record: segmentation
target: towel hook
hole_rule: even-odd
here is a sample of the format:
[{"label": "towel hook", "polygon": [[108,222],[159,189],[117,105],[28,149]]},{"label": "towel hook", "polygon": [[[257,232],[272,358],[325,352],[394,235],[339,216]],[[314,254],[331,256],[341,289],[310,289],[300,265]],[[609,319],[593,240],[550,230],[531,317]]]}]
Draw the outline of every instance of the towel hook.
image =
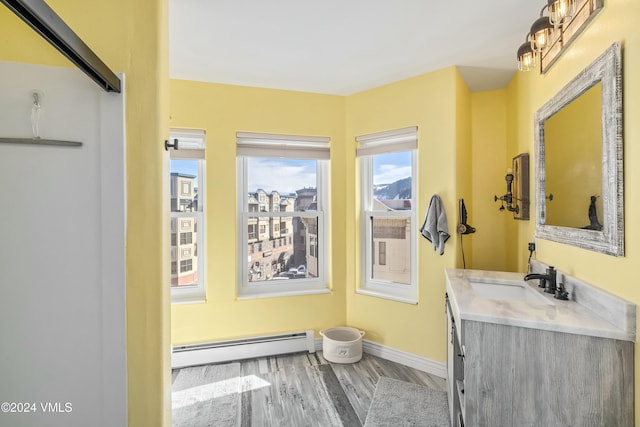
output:
[{"label": "towel hook", "polygon": [[41,114],[41,105],[40,101],[42,97],[42,93],[35,90],[32,94],[33,100],[33,104],[31,112],[31,116],[32,134],[33,139],[40,139],[39,130],[39,126]]}]

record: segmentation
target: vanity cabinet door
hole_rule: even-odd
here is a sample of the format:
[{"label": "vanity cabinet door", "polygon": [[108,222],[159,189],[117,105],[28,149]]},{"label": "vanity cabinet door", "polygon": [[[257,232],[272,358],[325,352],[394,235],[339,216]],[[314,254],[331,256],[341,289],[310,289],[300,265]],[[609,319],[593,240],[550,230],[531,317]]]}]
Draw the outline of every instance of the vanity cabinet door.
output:
[{"label": "vanity cabinet door", "polygon": [[454,340],[457,339],[455,335],[454,323],[448,300],[447,298],[446,310],[447,328],[447,393],[450,415],[450,419],[454,421],[454,407],[453,402],[455,379],[454,372],[454,360],[455,356],[454,351]]},{"label": "vanity cabinet door", "polygon": [[459,341],[459,337],[456,324],[452,314],[449,302],[447,298],[446,314],[447,320],[447,393],[451,424],[454,427],[463,427],[464,407],[464,358],[462,348]]},{"label": "vanity cabinet door", "polygon": [[633,400],[634,346],[632,342],[527,328],[471,321],[463,321],[466,351],[464,361],[465,411],[465,423],[470,426],[571,426],[590,427],[634,425]]}]

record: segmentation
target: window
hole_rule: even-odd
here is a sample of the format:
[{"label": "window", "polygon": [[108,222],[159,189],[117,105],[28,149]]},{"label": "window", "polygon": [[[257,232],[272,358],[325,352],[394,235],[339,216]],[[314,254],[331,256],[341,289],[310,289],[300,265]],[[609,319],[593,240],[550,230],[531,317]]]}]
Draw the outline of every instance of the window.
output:
[{"label": "window", "polygon": [[180,243],[181,245],[190,244],[193,242],[193,233],[189,232],[187,233],[180,233]]},{"label": "window", "polygon": [[[386,241],[379,241],[378,245],[379,245],[378,251],[379,250],[378,260],[378,264],[381,266],[385,266],[386,264]],[[374,262],[375,265],[375,259],[373,262]]]},{"label": "window", "polygon": [[417,127],[402,129],[357,137],[358,146],[357,151],[362,176],[360,189],[362,202],[361,229],[361,283],[357,292],[410,303],[417,303],[416,257],[416,214],[415,210],[416,174]]},{"label": "window", "polygon": [[205,253],[204,249],[205,235],[205,199],[205,181],[204,177],[205,165],[204,155],[205,151],[205,135],[203,131],[193,130],[171,130],[171,140],[178,139],[178,149],[170,151],[170,174],[171,268],[171,284],[172,302],[196,302],[205,300]]},{"label": "window", "polygon": [[[238,176],[238,197],[239,229],[238,271],[239,297],[257,297],[328,292],[327,275],[327,201],[329,145],[329,138],[239,133],[237,134]],[[258,249],[252,253],[249,247],[256,241],[252,239],[250,224],[259,224]],[[314,241],[312,246],[306,243]],[[260,207],[253,209],[253,205]]]},{"label": "window", "polygon": [[193,269],[193,261],[192,259],[189,259],[185,260],[181,260],[180,263],[180,272],[191,272]]}]

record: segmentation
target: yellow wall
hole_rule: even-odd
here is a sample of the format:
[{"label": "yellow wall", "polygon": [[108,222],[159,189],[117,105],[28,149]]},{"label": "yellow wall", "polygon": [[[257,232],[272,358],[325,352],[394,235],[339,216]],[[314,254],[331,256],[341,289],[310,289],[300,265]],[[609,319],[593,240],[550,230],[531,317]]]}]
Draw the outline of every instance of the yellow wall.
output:
[{"label": "yellow wall", "polygon": [[[168,286],[168,252],[162,248],[168,248],[164,231],[168,229],[168,215],[164,214],[161,183],[163,171],[161,142],[168,136],[167,127],[168,107],[167,0],[113,1],[50,0],[46,1],[63,19],[97,54],[113,71],[126,73],[127,203],[127,345],[129,426],[170,426],[170,357]],[[0,6],[0,60],[72,67],[72,65],[17,18],[5,6]]]},{"label": "yellow wall", "polygon": [[[357,245],[351,244],[347,254],[350,265],[356,265],[347,280],[347,320],[349,324],[365,330],[369,340],[438,361],[445,361],[445,319],[443,309],[445,288],[444,269],[454,267],[456,263],[457,240],[453,230],[457,220],[456,166],[458,159],[456,148],[458,137],[463,145],[467,143],[469,133],[464,124],[457,128],[457,118],[469,115],[464,111],[457,111],[456,106],[459,74],[454,67],[441,70],[353,95],[347,97],[347,111],[346,136],[347,144],[352,144],[357,135],[418,125],[418,194],[417,207],[419,228],[432,194],[441,195],[448,215],[449,229],[452,236],[445,246],[445,253],[441,257],[423,237],[418,238],[418,280],[419,304],[412,305],[354,293],[360,278]],[[353,189],[356,185],[355,150],[353,144],[345,155],[349,172],[346,183],[348,197],[352,200],[358,199]],[[346,218],[359,218],[356,202],[351,202],[344,214]],[[359,242],[359,228],[355,223],[346,238],[350,242]]]},{"label": "yellow wall", "polygon": [[[185,314],[186,307],[174,307],[174,333],[184,334],[183,342],[198,340],[208,333],[187,331],[179,322],[188,319],[199,325],[211,321],[216,337],[256,333],[255,321],[268,322],[261,332],[287,330],[307,318],[305,327],[321,328],[345,322],[366,330],[373,341],[444,362],[445,344],[442,299],[444,292],[444,268],[459,264],[456,236],[447,245],[445,256],[439,257],[423,239],[418,243],[420,304],[415,306],[354,294],[359,274],[356,260],[358,241],[355,155],[352,144],[355,135],[418,124],[420,129],[418,213],[423,214],[432,193],[443,196],[452,233],[457,219],[457,198],[472,199],[470,222],[478,228],[472,244],[474,265],[489,262],[479,255],[486,243],[483,229],[501,231],[502,227],[489,221],[504,221],[506,215],[484,199],[504,187],[503,166],[488,169],[486,157],[490,151],[498,152],[499,164],[509,164],[510,157],[523,152],[533,153],[533,113],[613,42],[623,40],[625,151],[625,223],[626,257],[618,258],[538,239],[537,258],[639,304],[640,288],[635,284],[636,266],[640,260],[640,225],[632,219],[640,215],[640,194],[632,185],[640,181],[640,169],[633,167],[640,156],[640,74],[640,30],[631,18],[640,16],[640,2],[608,0],[603,11],[546,75],[518,73],[504,93],[466,95],[452,67],[345,98],[182,82],[171,83],[173,127],[207,128],[209,144],[215,146],[218,168],[209,167],[208,182],[235,182],[233,139],[234,130],[328,135],[332,137],[332,249],[331,282],[334,293],[327,295],[234,302],[235,240],[235,191],[229,188],[221,190],[229,203],[210,207],[210,214],[222,219],[210,221],[208,271],[223,274],[208,282],[210,303],[193,306],[194,314]],[[127,74],[127,182],[128,202],[127,269],[127,333],[129,381],[129,418],[131,426],[169,426],[169,317],[166,239],[168,224],[163,208],[162,181],[168,170],[159,144],[167,135],[167,109],[166,0],[84,2],[77,0],[52,0],[48,1],[112,69]],[[54,65],[67,63],[0,6],[0,59]],[[505,233],[506,268],[526,271],[526,242],[533,240],[535,221],[508,220]],[[470,114],[473,159],[470,166],[459,147],[468,145],[468,124],[458,122]],[[481,188],[473,185],[471,197],[466,180],[480,176],[486,167],[496,178],[483,176]],[[496,111],[481,124],[478,120],[487,113],[482,106],[496,103]],[[221,329],[216,319],[228,323],[233,318],[232,330]],[[496,128],[495,142],[489,141],[490,123]],[[232,267],[222,272],[220,258]],[[284,310],[288,315],[278,319],[269,319]],[[217,237],[223,236],[225,244],[219,247]],[[506,104],[506,125],[501,123],[503,115]],[[640,395],[636,385],[636,403]]]},{"label": "yellow wall", "polygon": [[507,256],[511,243],[507,237],[508,225],[514,221],[513,214],[507,211],[499,211],[501,204],[494,201],[494,195],[503,196],[506,192],[505,176],[507,167],[511,167],[512,157],[519,153],[508,153],[506,145],[507,135],[507,96],[505,89],[472,93],[472,116],[473,142],[472,146],[473,170],[472,174],[474,203],[470,222],[478,231],[471,237],[474,241],[472,267],[475,269],[509,271],[515,268],[509,264]]},{"label": "yellow wall", "polygon": [[[510,105],[517,104],[517,112],[510,127],[515,142],[513,151],[534,153],[533,114],[572,78],[588,65],[615,41],[623,41],[624,129],[625,234],[625,257],[618,258],[541,239],[537,240],[537,258],[544,262],[553,264],[559,269],[589,282],[636,303],[640,303],[640,286],[636,283],[637,267],[640,262],[640,224],[633,219],[640,217],[640,192],[635,188],[640,179],[640,169],[636,165],[640,156],[640,123],[637,119],[640,113],[640,30],[634,18],[640,15],[640,2],[621,0],[608,0],[603,10],[546,75],[531,73],[519,73],[509,86]],[[526,242],[533,238],[535,221],[518,222],[518,246],[514,249],[518,254],[520,271],[526,271]],[[635,394],[636,408],[636,426],[638,423],[638,404],[640,397],[640,382],[636,382]],[[640,364],[640,352],[636,344],[635,368],[637,373]],[[531,212],[535,212],[534,204]]]},{"label": "yellow wall", "polygon": [[473,187],[473,165],[475,140],[474,136],[475,130],[472,122],[473,112],[473,96],[460,74],[456,72],[456,165],[455,169],[456,179],[456,202],[455,209],[449,212],[448,217],[452,239],[456,239],[459,244],[457,249],[455,267],[460,268],[474,266],[477,239],[478,234],[458,235],[455,228],[461,220],[460,213],[460,200],[464,199],[467,215],[467,223],[477,229],[474,213],[481,211],[476,206],[476,200]]},{"label": "yellow wall", "polygon": [[596,204],[599,221],[603,222],[602,197],[602,83],[598,83],[544,122],[544,132],[546,193],[554,196],[553,201],[546,201],[546,224],[567,227],[580,228],[590,225],[588,209],[592,195],[598,195]]},{"label": "yellow wall", "polygon": [[[379,343],[444,362],[444,318],[441,314],[444,294],[444,268],[461,264],[455,232],[459,197],[467,197],[467,204],[471,208],[471,95],[456,69],[450,68],[347,97],[342,97],[176,80],[171,80],[171,126],[178,128],[204,128],[207,133],[207,199],[217,201],[208,207],[207,303],[172,305],[172,342],[179,344],[310,328],[317,330],[345,323],[366,330],[368,338]],[[331,157],[331,294],[248,300],[236,300],[236,186],[219,186],[220,182],[235,182],[235,131],[246,131],[330,136],[332,140]],[[359,225],[354,219],[358,217],[357,177],[354,136],[414,125],[419,126],[419,151],[418,218],[420,222],[432,194],[441,194],[449,216],[449,230],[452,235],[441,258],[426,240],[420,238],[418,244],[420,305],[412,305],[355,294],[355,285],[360,279],[358,255]],[[467,257],[471,258],[471,245],[468,240]]]},{"label": "yellow wall", "polygon": [[[346,323],[345,293],[346,275],[345,229],[349,220],[345,215],[345,189],[346,172],[343,168],[345,105],[344,97],[277,90],[171,80],[171,126],[178,128],[196,128],[206,130],[207,244],[207,303],[172,305],[172,343],[179,344],[306,329],[320,330]],[[237,271],[236,198],[236,131],[305,135],[329,136],[331,140],[330,203],[330,294],[238,300],[236,296]]]}]

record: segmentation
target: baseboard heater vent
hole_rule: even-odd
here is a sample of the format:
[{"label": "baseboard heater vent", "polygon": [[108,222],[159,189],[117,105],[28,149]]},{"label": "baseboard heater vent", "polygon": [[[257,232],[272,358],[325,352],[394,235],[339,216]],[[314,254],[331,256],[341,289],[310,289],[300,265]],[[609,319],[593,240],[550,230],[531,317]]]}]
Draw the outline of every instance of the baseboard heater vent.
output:
[{"label": "baseboard heater vent", "polygon": [[176,368],[237,360],[298,352],[307,351],[311,353],[315,352],[314,330],[305,331],[230,340],[180,346],[174,346],[172,352],[172,368]]}]

